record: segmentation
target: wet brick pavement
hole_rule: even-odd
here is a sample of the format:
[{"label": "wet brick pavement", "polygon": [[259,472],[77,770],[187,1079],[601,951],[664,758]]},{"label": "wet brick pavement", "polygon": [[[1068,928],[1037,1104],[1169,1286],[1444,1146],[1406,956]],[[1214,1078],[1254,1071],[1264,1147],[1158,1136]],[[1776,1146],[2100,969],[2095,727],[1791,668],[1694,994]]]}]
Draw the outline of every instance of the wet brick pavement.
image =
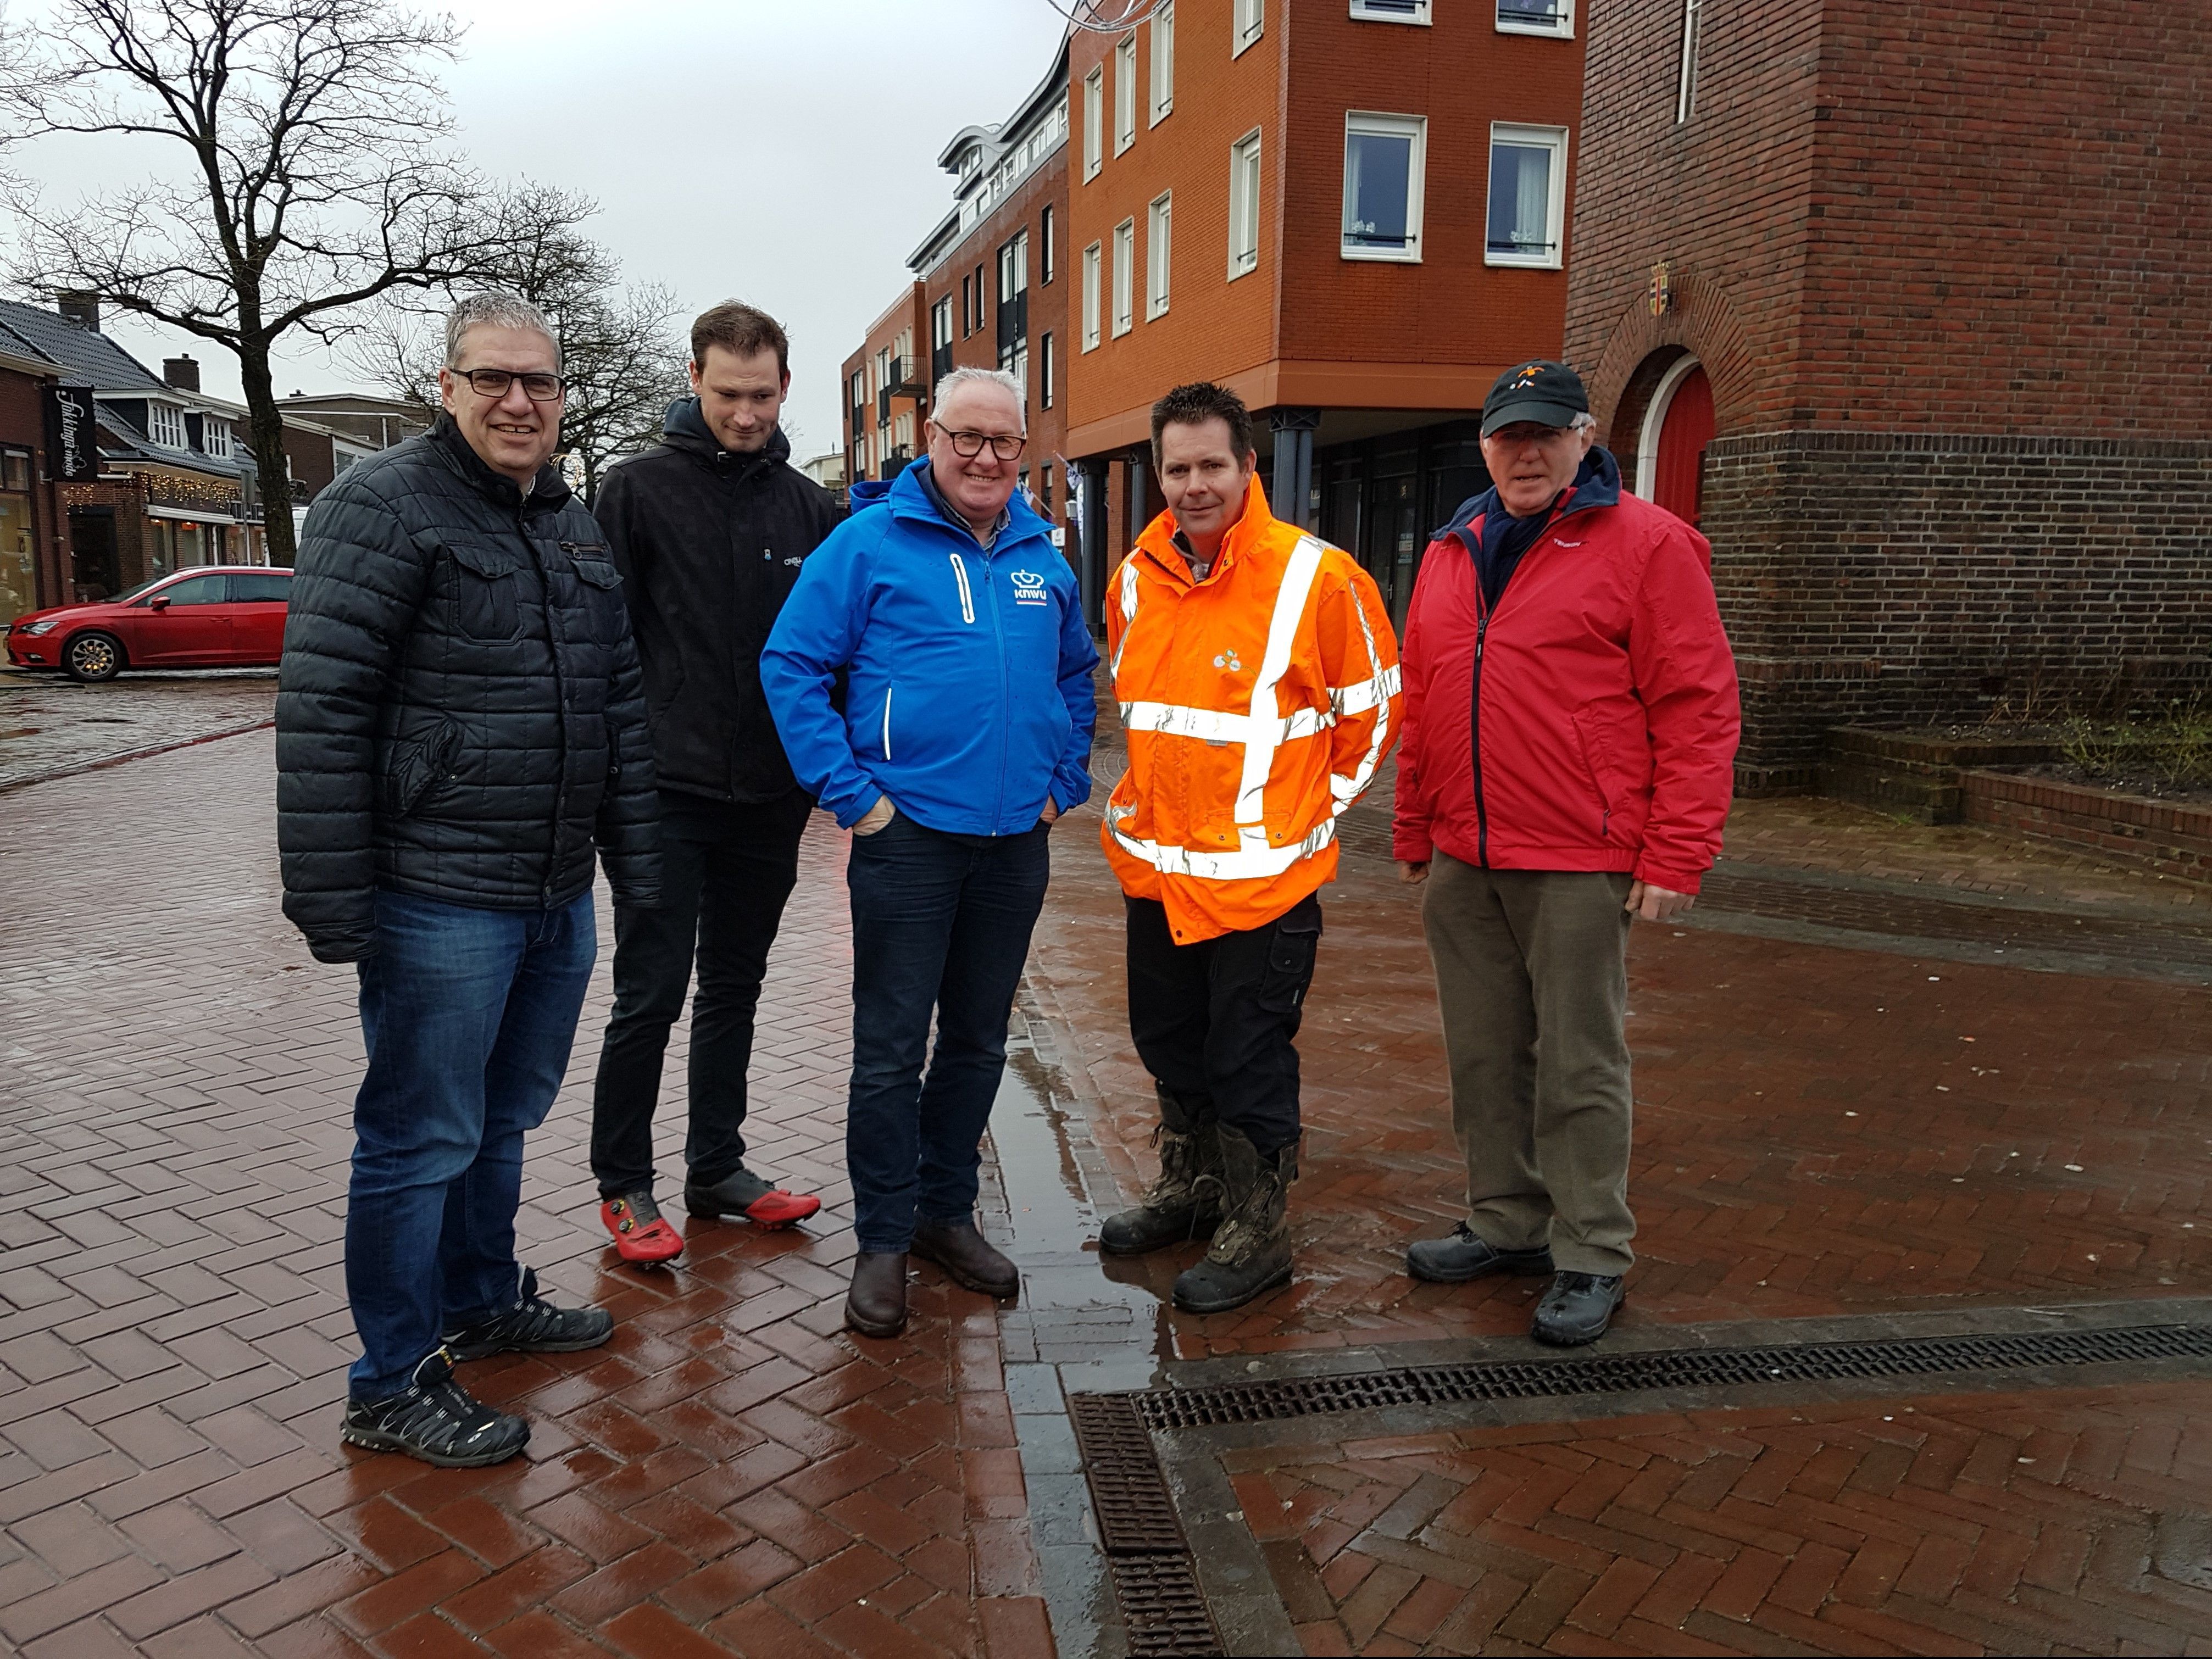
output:
[{"label": "wet brick pavement", "polygon": [[[983,1218],[1024,1267],[1024,1299],[1002,1311],[918,1268],[918,1321],[900,1342],[861,1342],[837,1330],[851,1212],[841,1171],[848,957],[838,837],[817,832],[771,975],[756,1079],[759,1163],[829,1203],[811,1236],[700,1225],[678,1272],[622,1269],[599,1243],[582,1158],[589,1078],[607,1002],[604,961],[564,1096],[532,1146],[520,1233],[542,1279],[622,1316],[615,1343],[595,1353],[480,1364],[472,1380],[538,1425],[526,1462],[458,1473],[338,1449],[333,1427],[351,1340],[338,1274],[346,1115],[360,1060],[348,974],[313,964],[276,913],[267,735],[255,733],[0,797],[9,905],[0,950],[0,1647],[44,1659],[129,1654],[721,1654],[1120,1653],[1060,1395],[1220,1369],[1351,1362],[1369,1345],[1516,1339],[1529,1286],[1416,1287],[1399,1269],[1405,1241],[1449,1226],[1460,1198],[1415,896],[1389,879],[1376,809],[1360,808],[1305,1025],[1308,1155],[1293,1200],[1299,1279],[1240,1315],[1198,1322],[1160,1300],[1185,1252],[1101,1270],[1090,1230],[1151,1171],[1149,1094],[1122,1031],[1118,904],[1084,811],[1060,837],[1055,889],[1017,1015]],[[2098,952],[2054,951],[2031,972],[1981,939],[1937,959],[1917,937],[1705,906],[1694,927],[1639,930],[1632,957],[1640,1261],[1623,1326],[1650,1334],[1687,1322],[2203,1296],[2212,1001],[2130,929],[2202,926],[2197,891],[1965,833],[1948,842],[1817,802],[1740,809],[1730,842],[1748,884],[1995,901],[2112,924]],[[2212,1641],[2202,1383],[2172,1381],[1590,1419],[1379,1439],[1354,1418],[1310,1425],[1292,1446],[1222,1451],[1283,1610],[1311,1651],[2159,1650]]]},{"label": "wet brick pavement", "polygon": [[0,791],[145,751],[238,732],[272,719],[276,683],[275,670],[219,671],[198,672],[129,672],[105,684],[80,684],[59,675],[0,669]]}]

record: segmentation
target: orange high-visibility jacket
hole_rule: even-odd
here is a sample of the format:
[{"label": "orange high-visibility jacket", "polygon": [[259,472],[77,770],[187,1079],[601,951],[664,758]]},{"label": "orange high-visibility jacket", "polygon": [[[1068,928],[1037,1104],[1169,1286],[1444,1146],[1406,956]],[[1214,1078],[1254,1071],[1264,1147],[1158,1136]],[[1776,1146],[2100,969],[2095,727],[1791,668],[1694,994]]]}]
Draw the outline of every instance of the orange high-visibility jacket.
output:
[{"label": "orange high-visibility jacket", "polygon": [[1273,517],[1257,479],[1205,581],[1194,583],[1169,513],[1153,520],[1109,582],[1105,598],[1109,651],[1130,764],[1107,805],[1102,842],[1127,894],[1164,902],[1173,938],[1182,945],[1267,925],[1335,875],[1339,816],[1367,789],[1398,733],[1401,703],[1397,645],[1374,581],[1349,554]]}]

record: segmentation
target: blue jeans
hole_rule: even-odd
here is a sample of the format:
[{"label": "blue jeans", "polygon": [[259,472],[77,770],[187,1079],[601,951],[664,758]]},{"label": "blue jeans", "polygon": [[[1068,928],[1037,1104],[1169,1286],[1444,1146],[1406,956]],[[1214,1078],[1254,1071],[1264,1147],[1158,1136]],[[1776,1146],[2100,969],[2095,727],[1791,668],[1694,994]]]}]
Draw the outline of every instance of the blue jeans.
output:
[{"label": "blue jeans", "polygon": [[[1048,828],[1000,837],[951,835],[927,829],[902,813],[875,835],[854,837],[848,872],[854,923],[854,1059],[849,1093],[848,1154],[860,1249],[866,1252],[906,1252],[917,1219],[970,1219],[978,1194],[979,1146],[1003,1072],[1011,1009],[1050,874]],[[938,1021],[935,1048],[923,1077],[933,1010]]]},{"label": "blue jeans", "polygon": [[525,1133],[541,1125],[562,1082],[596,952],[596,920],[589,892],[556,910],[507,911],[460,906],[380,890],[375,896],[379,953],[359,964],[360,1005],[369,1065],[357,1097],[345,1249],[347,1291],[364,1353],[349,1373],[352,1397],[377,1400],[404,1389],[418,1362],[440,1345],[442,1333],[513,1306],[520,1291],[514,1241]]}]

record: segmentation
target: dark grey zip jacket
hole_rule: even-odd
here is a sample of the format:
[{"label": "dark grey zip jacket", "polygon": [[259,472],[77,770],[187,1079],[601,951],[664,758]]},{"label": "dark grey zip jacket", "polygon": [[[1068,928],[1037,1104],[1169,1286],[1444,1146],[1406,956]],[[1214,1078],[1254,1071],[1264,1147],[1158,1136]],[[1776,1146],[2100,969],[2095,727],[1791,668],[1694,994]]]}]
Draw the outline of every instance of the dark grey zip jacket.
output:
[{"label": "dark grey zip jacket", "polygon": [[660,445],[618,463],[605,475],[592,504],[622,574],[642,663],[660,787],[721,801],[760,802],[779,799],[798,787],[760,687],[759,653],[805,560],[843,517],[831,496],[789,465],[790,443],[780,428],[757,454],[732,454],[715,441],[694,397],[671,404]]},{"label": "dark grey zip jacket", "polygon": [[512,911],[562,906],[590,890],[597,844],[623,901],[648,906],[659,902],[657,805],[640,669],[617,573],[597,524],[550,466],[528,493],[483,463],[446,417],[429,432],[350,467],[317,499],[306,520],[289,605],[277,703],[278,834],[285,909],[320,961],[357,961],[376,951],[372,892],[379,887],[451,903]]}]

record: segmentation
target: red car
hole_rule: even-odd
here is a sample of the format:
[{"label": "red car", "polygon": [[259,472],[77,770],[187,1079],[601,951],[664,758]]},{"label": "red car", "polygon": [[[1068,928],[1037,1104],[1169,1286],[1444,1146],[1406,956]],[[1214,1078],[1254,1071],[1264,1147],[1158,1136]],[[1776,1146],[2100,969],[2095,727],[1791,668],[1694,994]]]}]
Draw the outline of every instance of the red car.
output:
[{"label": "red car", "polygon": [[258,666],[276,665],[281,658],[292,571],[284,568],[194,568],[154,580],[113,599],[29,612],[17,618],[5,635],[9,663],[17,667],[60,669],[83,682],[110,680],[123,668]]}]

